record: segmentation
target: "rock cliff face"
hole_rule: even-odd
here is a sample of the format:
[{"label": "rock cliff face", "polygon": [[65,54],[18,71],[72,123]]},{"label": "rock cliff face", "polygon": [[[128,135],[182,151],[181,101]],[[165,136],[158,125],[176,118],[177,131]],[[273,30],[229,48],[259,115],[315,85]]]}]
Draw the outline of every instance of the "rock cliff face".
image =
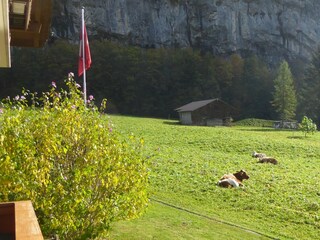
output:
[{"label": "rock cliff face", "polygon": [[86,9],[86,22],[88,31],[92,37],[114,39],[125,43],[137,45],[144,47],[195,47],[207,50],[217,54],[228,54],[234,52],[242,52],[253,51],[270,59],[286,57],[291,58],[296,57],[309,59],[320,40],[320,0],[314,0],[82,0],[55,0],[53,22],[53,30],[58,36],[74,40],[78,39],[82,4]]}]

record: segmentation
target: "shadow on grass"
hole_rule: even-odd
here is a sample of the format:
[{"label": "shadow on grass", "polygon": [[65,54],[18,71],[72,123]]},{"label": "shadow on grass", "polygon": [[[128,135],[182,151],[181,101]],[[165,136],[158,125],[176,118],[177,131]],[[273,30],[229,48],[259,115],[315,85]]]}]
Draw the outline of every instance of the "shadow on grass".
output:
[{"label": "shadow on grass", "polygon": [[[240,131],[257,132],[285,132],[298,133],[299,131],[292,129],[283,129],[267,128],[252,128],[248,129],[237,129]],[[286,138],[291,139],[304,139],[307,137],[300,135],[302,136],[289,136]]]},{"label": "shadow on grass", "polygon": [[258,128],[242,129],[237,129],[240,131],[256,132],[279,132],[284,131],[288,132],[292,132],[295,130],[285,129],[279,129],[271,128],[265,127],[267,128]]},{"label": "shadow on grass", "polygon": [[293,139],[304,139],[307,137],[301,136],[289,136],[286,138]]},{"label": "shadow on grass", "polygon": [[180,122],[178,121],[163,121],[163,124],[171,125],[175,125],[182,126]]}]

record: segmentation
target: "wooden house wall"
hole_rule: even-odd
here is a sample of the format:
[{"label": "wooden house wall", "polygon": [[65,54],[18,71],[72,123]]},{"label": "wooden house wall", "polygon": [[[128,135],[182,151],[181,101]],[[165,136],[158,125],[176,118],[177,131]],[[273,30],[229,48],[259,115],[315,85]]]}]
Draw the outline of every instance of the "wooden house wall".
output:
[{"label": "wooden house wall", "polygon": [[227,117],[231,117],[231,109],[229,105],[225,104],[222,102],[213,102],[209,104],[192,112],[192,123],[195,125],[207,125],[207,121],[211,119],[212,120],[216,119],[215,120],[214,122],[220,122],[222,121],[217,121],[217,119],[221,119],[222,120]]}]

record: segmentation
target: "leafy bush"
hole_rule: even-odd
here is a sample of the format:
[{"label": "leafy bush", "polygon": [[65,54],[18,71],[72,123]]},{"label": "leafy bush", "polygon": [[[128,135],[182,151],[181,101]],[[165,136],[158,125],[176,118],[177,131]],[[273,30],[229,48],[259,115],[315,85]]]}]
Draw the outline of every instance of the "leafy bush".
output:
[{"label": "leafy bush", "polygon": [[311,133],[312,135],[317,129],[317,125],[314,123],[313,123],[312,119],[311,119],[306,116],[304,116],[300,124],[299,123],[299,128],[305,135],[306,138],[307,134]]},{"label": "leafy bush", "polygon": [[[24,90],[23,95],[3,101],[0,113],[0,201],[13,201],[30,199],[33,203],[44,235],[57,234],[63,239],[91,239],[106,235],[112,221],[137,217],[142,213],[148,202],[146,190],[148,180],[147,161],[142,152],[143,140],[137,140],[134,136],[124,137],[114,130],[110,121],[98,111],[94,104],[92,95],[88,101],[89,108],[84,106],[79,85],[74,82],[72,73],[66,81],[67,90],[58,91],[54,82],[50,91],[39,96]],[[103,101],[102,108],[107,104]]]},{"label": "leafy bush", "polygon": [[271,120],[258,119],[252,118],[247,118],[249,119],[244,119],[236,122],[235,125],[239,126],[243,126],[258,127],[272,127],[273,125],[273,121]]}]

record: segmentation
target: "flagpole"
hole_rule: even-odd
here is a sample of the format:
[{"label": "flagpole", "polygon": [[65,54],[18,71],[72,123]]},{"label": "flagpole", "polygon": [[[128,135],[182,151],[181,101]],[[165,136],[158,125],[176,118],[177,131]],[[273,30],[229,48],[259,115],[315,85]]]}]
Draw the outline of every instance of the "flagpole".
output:
[{"label": "flagpole", "polygon": [[87,103],[87,98],[86,75],[86,63],[85,58],[86,60],[85,51],[85,42],[83,41],[86,41],[84,32],[85,34],[84,27],[85,29],[84,16],[84,7],[82,7],[82,47],[83,69],[83,84],[84,102],[85,107]]}]

